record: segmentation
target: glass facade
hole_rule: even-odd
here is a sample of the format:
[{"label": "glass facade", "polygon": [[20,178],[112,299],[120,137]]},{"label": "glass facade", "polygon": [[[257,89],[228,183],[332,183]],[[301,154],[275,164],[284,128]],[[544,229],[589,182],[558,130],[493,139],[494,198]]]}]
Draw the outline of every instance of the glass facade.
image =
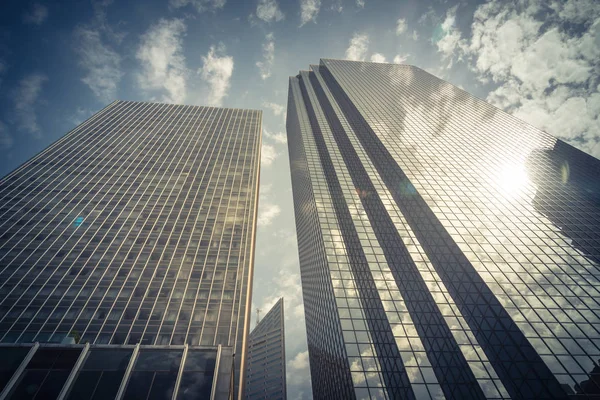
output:
[{"label": "glass facade", "polygon": [[[83,343],[125,345],[149,345],[230,346],[236,353],[236,377],[240,378],[248,329],[259,175],[261,111],[123,101],[116,100],[0,181],[0,342],[5,343]],[[166,387],[172,384],[165,369],[152,375]],[[147,372],[134,370],[132,376],[146,376]]]},{"label": "glass facade", "polygon": [[315,398],[499,399],[518,398],[585,398],[600,394],[598,371],[600,352],[600,161],[414,66],[323,59],[319,64],[290,78],[287,126],[312,383]]},{"label": "glass facade", "polygon": [[258,324],[250,334],[248,342],[246,374],[245,398],[249,400],[286,400],[285,336],[284,327],[284,301],[281,297],[278,301]]},{"label": "glass facade", "polygon": [[0,344],[0,356],[4,358],[20,353],[25,355],[9,358],[17,367],[11,380],[0,389],[0,398],[15,400],[78,400],[82,399],[99,400],[144,400],[231,399],[230,393],[232,389],[231,372],[233,360],[232,347],[173,346],[109,345],[91,345],[37,344]]}]

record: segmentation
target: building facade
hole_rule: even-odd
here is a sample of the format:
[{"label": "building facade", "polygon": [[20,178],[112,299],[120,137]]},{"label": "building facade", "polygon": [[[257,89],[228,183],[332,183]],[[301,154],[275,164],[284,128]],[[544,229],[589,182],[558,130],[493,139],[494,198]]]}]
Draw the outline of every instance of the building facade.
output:
[{"label": "building facade", "polygon": [[234,388],[232,377],[233,347],[227,346],[132,345],[100,344],[59,344],[37,343],[0,344],[2,363],[0,367],[0,399],[64,400],[163,399],[186,400],[209,399],[232,399]]},{"label": "building facade", "polygon": [[290,80],[287,117],[288,140],[313,392],[315,398],[498,399],[584,398],[600,394],[597,374],[600,352],[600,161],[414,66],[325,59]]},{"label": "building facade", "polygon": [[239,386],[249,325],[249,306],[253,264],[260,155],[261,111],[123,101],[116,100],[0,181],[0,341],[5,344],[46,343],[81,346],[86,343],[96,346],[176,347],[183,358],[182,349],[226,347],[236,354],[235,383]]},{"label": "building facade", "polygon": [[284,308],[284,299],[280,298],[249,335],[247,355],[245,398],[249,400],[286,400],[286,376],[285,353]]}]

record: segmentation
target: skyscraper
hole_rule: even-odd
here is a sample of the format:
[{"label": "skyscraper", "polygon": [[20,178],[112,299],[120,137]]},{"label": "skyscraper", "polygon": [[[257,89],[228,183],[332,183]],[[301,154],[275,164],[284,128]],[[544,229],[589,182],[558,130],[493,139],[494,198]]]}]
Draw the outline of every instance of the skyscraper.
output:
[{"label": "skyscraper", "polygon": [[316,398],[537,398],[554,398],[599,393],[597,376],[591,376],[600,357],[600,184],[600,161],[414,66],[326,60],[289,80],[287,127],[313,392]]},{"label": "skyscraper", "polygon": [[[235,385],[240,382],[248,330],[260,158],[261,111],[120,101],[116,100],[0,181],[0,336],[2,343],[58,343],[69,346],[63,367],[71,362],[83,377],[87,367],[102,371],[92,356],[103,349],[124,348],[107,370],[120,371],[111,383],[130,399],[136,393],[178,393],[179,398],[194,396],[194,387],[215,391],[212,382],[194,382],[194,374],[186,378],[187,371],[207,371],[211,378],[216,367],[231,372],[231,358],[236,352]],[[38,358],[62,360],[56,352],[45,356],[39,351],[53,351],[42,345],[12,388],[17,394],[33,375],[27,373],[32,367],[39,376],[52,376],[56,363],[33,362]],[[59,379],[39,378],[35,383],[42,393],[51,380],[55,391],[61,390],[71,368],[63,368]],[[97,380],[81,387],[106,387],[106,382]],[[92,344],[89,357],[81,354],[83,343]],[[92,393],[74,398],[101,398]],[[17,353],[15,345],[0,349]],[[201,349],[215,349],[211,354],[198,353]],[[11,379],[12,369],[4,375],[3,381]],[[220,356],[229,355],[229,368]],[[15,354],[14,366],[24,359]],[[44,375],[34,367],[43,364]],[[111,358],[98,353],[97,360]]]},{"label": "skyscraper", "polygon": [[286,391],[285,344],[284,319],[284,301],[281,297],[249,335],[247,355],[245,398],[249,400],[283,400],[287,398]]}]

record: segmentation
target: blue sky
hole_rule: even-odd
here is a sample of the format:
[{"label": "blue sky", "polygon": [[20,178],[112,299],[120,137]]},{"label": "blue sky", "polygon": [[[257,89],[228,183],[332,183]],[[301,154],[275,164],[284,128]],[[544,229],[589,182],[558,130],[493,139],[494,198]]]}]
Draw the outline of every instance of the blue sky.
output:
[{"label": "blue sky", "polygon": [[596,0],[432,1],[320,0],[180,0],[28,1],[4,0],[0,22],[0,175],[6,174],[114,99],[140,100],[264,109],[264,137],[253,308],[260,307],[264,314],[281,295],[286,297],[288,389],[290,399],[310,397],[310,387],[284,122],[287,93],[287,77],[318,62],[320,57],[414,64],[563,139],[596,157],[600,157],[600,4]]}]

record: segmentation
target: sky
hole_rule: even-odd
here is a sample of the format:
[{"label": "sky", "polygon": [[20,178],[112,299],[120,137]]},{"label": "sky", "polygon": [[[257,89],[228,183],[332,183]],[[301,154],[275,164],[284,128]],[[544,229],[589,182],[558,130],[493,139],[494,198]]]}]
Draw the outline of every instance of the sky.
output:
[{"label": "sky", "polygon": [[311,399],[311,393],[285,127],[288,78],[325,58],[413,64],[564,140],[600,159],[600,3],[596,0],[433,1],[375,0],[109,0],[50,1],[3,0],[0,20],[0,176],[4,176],[115,99],[260,109],[264,110],[260,197],[253,295],[253,328],[258,307],[264,315],[280,296],[285,297],[288,398]]}]

